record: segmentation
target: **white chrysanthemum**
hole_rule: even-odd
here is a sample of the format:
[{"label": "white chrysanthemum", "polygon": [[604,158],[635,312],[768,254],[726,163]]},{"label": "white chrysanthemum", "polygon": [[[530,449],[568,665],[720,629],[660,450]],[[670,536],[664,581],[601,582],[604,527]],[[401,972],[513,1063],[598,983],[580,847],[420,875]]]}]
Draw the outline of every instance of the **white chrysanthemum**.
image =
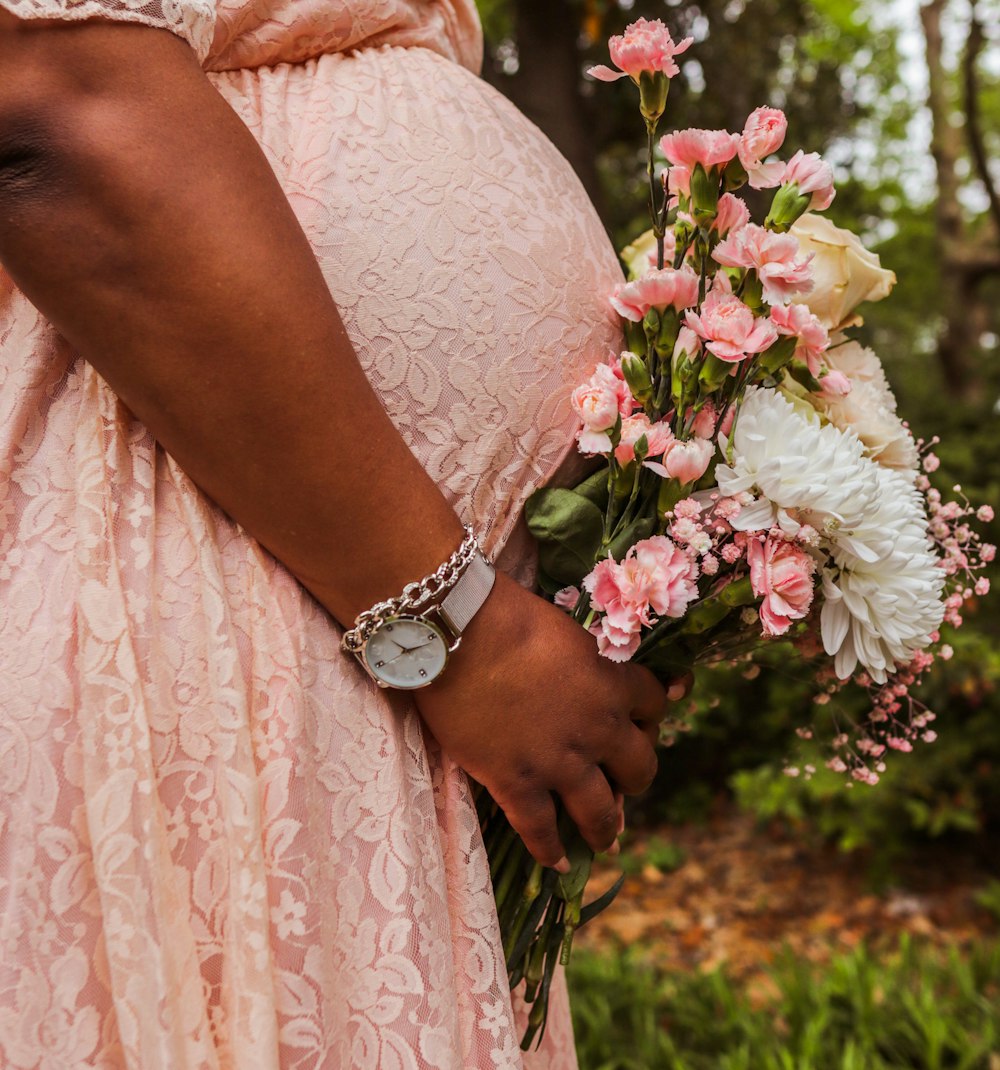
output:
[{"label": "white chrysanthemum", "polygon": [[[731,464],[717,466],[716,477],[721,491],[729,497],[748,490],[759,500],[743,509],[734,523],[740,530],[761,530],[777,525],[793,536],[803,524],[809,524],[823,535],[853,542],[851,532],[867,515],[878,484],[874,467],[866,462],[860,440],[805,414],[774,390],[752,389],[746,394],[734,429]],[[854,549],[859,556],[877,559],[877,552],[868,552],[863,544]]]},{"label": "white chrysanthemum", "polygon": [[942,593],[945,575],[929,541],[922,498],[904,474],[877,466],[878,495],[864,524],[855,530],[855,537],[874,545],[877,539],[888,549],[875,563],[856,558],[842,547],[834,550],[835,567],[825,570],[823,585],[825,598],[821,616],[821,632],[826,652],[833,656],[838,677],[850,677],[859,661],[876,682],[882,683],[897,666],[909,662],[917,651],[926,647],[943,618]]},{"label": "white chrysanthemum", "polygon": [[716,467],[717,481],[723,494],[752,493],[758,500],[743,509],[733,525],[743,530],[766,529],[776,524],[791,535],[808,523],[821,535],[821,548],[831,562],[824,572],[825,600],[821,620],[824,645],[841,679],[851,675],[859,661],[877,682],[927,644],[942,618],[941,594],[944,575],[928,541],[922,499],[907,475],[884,468],[867,457],[857,436],[805,415],[774,390],[749,390],[734,429],[730,464]]}]

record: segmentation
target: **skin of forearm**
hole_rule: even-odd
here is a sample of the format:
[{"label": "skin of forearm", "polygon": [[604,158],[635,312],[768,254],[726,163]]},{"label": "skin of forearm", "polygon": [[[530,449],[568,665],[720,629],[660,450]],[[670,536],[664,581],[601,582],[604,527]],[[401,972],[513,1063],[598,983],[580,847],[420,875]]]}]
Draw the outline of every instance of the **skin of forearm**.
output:
[{"label": "skin of forearm", "polygon": [[314,255],[257,143],[204,76],[187,45],[163,30],[109,23],[41,25],[0,17],[0,261],[24,293],[98,372],[201,488],[275,555],[341,623],[437,566],[461,541],[460,522],[391,423],[360,367]]}]

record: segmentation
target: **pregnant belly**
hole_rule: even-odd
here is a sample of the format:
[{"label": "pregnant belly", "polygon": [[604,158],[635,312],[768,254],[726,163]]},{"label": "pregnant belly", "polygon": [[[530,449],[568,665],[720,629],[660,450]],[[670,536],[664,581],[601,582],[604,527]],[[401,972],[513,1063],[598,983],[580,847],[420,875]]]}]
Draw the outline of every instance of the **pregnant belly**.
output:
[{"label": "pregnant belly", "polygon": [[[506,542],[529,493],[550,478],[571,448],[574,421],[567,396],[586,368],[618,346],[619,330],[605,298],[621,273],[602,226],[568,164],[540,132],[498,93],[464,69],[423,49],[383,48],[321,58],[305,65],[227,72],[211,77],[261,143],[306,231],[370,380],[410,447],[465,519],[488,531],[487,548],[495,551]],[[344,462],[364,448],[364,442],[344,442]]]}]

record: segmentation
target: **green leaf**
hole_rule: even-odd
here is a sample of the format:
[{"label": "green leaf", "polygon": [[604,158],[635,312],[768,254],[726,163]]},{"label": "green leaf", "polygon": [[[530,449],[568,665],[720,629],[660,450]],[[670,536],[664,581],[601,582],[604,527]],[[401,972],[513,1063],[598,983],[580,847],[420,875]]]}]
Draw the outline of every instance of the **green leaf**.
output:
[{"label": "green leaf", "polygon": [[636,660],[649,669],[663,681],[671,680],[692,670],[694,663],[694,657],[690,650],[673,634],[668,634],[658,644],[642,653]]},{"label": "green leaf", "polygon": [[568,815],[564,815],[559,827],[561,837],[566,848],[571,867],[570,872],[558,877],[559,895],[569,903],[579,898],[582,894],[590,874],[595,854],[584,839]]},{"label": "green leaf", "polygon": [[603,536],[603,516],[599,508],[590,500],[572,491],[558,488],[549,488],[538,491],[529,498],[525,508],[525,515],[529,529],[539,543],[539,559],[541,567],[548,577],[564,585],[577,584],[593,569]]},{"label": "green leaf", "polygon": [[572,492],[594,503],[603,514],[607,506],[608,498],[608,469],[605,463],[600,468],[571,490]]},{"label": "green leaf", "polygon": [[625,881],[625,873],[622,873],[613,885],[604,893],[600,897],[583,907],[581,911],[580,922],[581,926],[591,920],[609,906],[621,889]]},{"label": "green leaf", "polygon": [[640,517],[631,523],[612,540],[608,548],[615,561],[621,561],[631,547],[637,542],[649,537],[652,533],[656,523],[655,518],[649,517]]}]

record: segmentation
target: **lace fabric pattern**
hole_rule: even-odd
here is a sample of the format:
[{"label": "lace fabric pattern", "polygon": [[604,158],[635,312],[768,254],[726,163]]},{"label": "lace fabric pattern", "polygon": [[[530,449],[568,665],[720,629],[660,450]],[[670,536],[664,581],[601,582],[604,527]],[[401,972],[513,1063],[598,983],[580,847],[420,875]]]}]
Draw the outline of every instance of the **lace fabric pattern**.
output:
[{"label": "lace fabric pattern", "polygon": [[[521,1057],[519,1008],[507,988],[487,865],[466,778],[428,736],[406,695],[381,692],[338,650],[339,630],[283,568],[201,493],[0,271],[0,1065],[13,1070],[220,1070],[253,1066],[262,1070],[573,1070],[575,1059],[564,988],[558,985],[543,1048]],[[513,107],[453,59],[479,47],[453,17],[449,39],[434,50],[405,40],[252,69],[224,67],[209,76],[261,144],[309,238],[368,376],[413,451],[505,570],[530,583],[533,557],[520,514],[526,497],[561,468],[574,430],[568,390],[618,339],[604,296],[621,274],[602,228],[565,161]],[[351,26],[364,14],[371,30],[400,7],[394,0],[352,0]],[[411,20],[443,10],[435,3],[414,3]]]}]

